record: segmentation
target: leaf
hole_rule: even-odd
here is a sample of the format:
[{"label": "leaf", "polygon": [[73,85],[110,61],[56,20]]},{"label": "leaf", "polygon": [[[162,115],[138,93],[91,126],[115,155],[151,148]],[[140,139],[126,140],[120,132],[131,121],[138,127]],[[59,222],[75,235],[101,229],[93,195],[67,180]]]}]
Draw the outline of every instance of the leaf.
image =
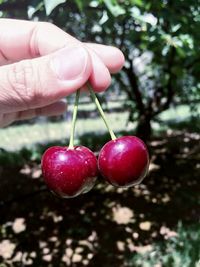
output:
[{"label": "leaf", "polygon": [[136,5],[142,7],[143,5],[143,1],[141,0],[131,0],[131,5]]},{"label": "leaf", "polygon": [[44,0],[44,4],[47,16],[51,15],[50,14],[59,4],[64,3],[67,1],[65,0]]},{"label": "leaf", "polygon": [[173,25],[172,28],[172,32],[176,32],[181,28],[181,24],[179,23],[180,24]]},{"label": "leaf", "polygon": [[106,6],[113,16],[116,17],[120,15],[122,15],[126,13],[125,9],[120,6],[117,2],[116,0],[104,0],[104,2]]},{"label": "leaf", "polygon": [[102,25],[109,19],[108,16],[106,9],[105,11],[104,9],[103,14],[100,20],[99,19],[99,24]]},{"label": "leaf", "polygon": [[101,1],[98,0],[94,0],[90,2],[89,5],[90,7],[94,7],[95,8],[99,6],[100,3],[101,5]]},{"label": "leaf", "polygon": [[81,0],[75,0],[76,3],[80,11],[84,10],[83,9],[83,1]]},{"label": "leaf", "polygon": [[179,56],[182,58],[186,57],[187,53],[185,52],[183,48],[179,47],[176,47],[176,50]]},{"label": "leaf", "polygon": [[35,13],[41,9],[42,7],[43,9],[43,2],[41,2],[35,6],[31,6],[31,4],[28,8],[27,14],[29,19],[32,19]]}]

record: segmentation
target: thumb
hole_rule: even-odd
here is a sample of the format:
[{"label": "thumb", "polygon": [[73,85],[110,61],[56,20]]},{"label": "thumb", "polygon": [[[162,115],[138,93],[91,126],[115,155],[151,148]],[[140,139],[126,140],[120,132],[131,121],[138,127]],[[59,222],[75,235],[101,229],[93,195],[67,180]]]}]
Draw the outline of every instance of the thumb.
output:
[{"label": "thumb", "polygon": [[56,52],[49,55],[34,59],[21,61],[17,63],[1,67],[0,68],[0,75],[1,79],[0,86],[0,112],[6,113],[7,112],[12,112],[46,106],[72,93],[83,86],[86,82],[91,74],[92,68],[90,57],[86,49],[80,46],[72,46],[70,47],[66,47]]}]

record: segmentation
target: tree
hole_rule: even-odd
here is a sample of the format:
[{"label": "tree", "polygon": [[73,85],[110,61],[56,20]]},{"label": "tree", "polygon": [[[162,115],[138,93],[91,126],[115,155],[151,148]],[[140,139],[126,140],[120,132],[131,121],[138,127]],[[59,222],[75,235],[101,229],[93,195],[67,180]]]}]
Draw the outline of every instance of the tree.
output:
[{"label": "tree", "polygon": [[138,122],[137,133],[145,139],[149,138],[151,134],[151,122],[158,119],[160,113],[167,109],[173,104],[175,105],[183,102],[191,106],[192,110],[196,112],[196,104],[200,99],[200,77],[199,73],[200,59],[200,50],[199,46],[200,34],[199,30],[200,26],[200,0],[182,0],[174,1],[170,0],[162,1],[134,0],[127,1],[105,0],[67,1],[63,0],[39,1],[1,1],[0,10],[4,10],[4,16],[8,16],[27,17],[31,19],[38,17],[39,19],[51,21],[66,30],[80,39],[115,45],[122,49],[126,58],[126,63],[124,69],[116,78],[116,83],[123,89],[127,96],[126,104],[128,105],[130,112],[129,120]]}]

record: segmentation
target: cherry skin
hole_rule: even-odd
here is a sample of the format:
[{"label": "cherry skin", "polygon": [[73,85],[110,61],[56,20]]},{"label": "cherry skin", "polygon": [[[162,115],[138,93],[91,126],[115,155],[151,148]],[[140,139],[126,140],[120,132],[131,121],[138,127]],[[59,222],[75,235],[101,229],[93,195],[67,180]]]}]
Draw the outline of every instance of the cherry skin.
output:
[{"label": "cherry skin", "polygon": [[95,156],[92,151],[87,148],[83,146],[77,146],[71,149],[72,148],[58,146],[54,146],[46,150],[42,157],[41,164],[44,180],[47,185],[52,192],[61,197],[65,198],[74,197],[82,193],[86,193],[94,186],[98,173],[97,160]]},{"label": "cherry skin", "polygon": [[128,187],[132,186],[141,182],[146,175],[148,170],[149,162],[149,155],[146,146],[141,139],[134,136],[124,136],[110,141],[104,145],[99,154],[98,165],[100,172],[105,179],[110,183],[115,186],[124,187]]}]

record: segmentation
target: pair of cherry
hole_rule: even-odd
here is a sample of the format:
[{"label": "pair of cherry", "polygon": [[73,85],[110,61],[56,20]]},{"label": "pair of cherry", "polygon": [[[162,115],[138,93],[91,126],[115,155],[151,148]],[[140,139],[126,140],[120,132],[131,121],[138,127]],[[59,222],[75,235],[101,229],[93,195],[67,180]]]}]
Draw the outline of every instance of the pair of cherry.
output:
[{"label": "pair of cherry", "polygon": [[101,150],[97,159],[93,152],[85,146],[74,146],[74,134],[76,118],[77,116],[78,102],[80,91],[77,92],[73,115],[72,126],[69,147],[64,147],[56,146],[48,148],[42,156],[41,166],[44,179],[49,189],[55,193],[55,194],[65,198],[74,197],[91,190],[95,183],[97,177],[99,172],[109,183],[115,186],[124,187],[132,186],[141,182],[147,173],[149,164],[149,155],[145,144],[138,138],[134,136],[125,136],[118,138],[116,138],[107,121],[105,115],[95,94],[90,86],[88,86],[92,97],[110,133],[112,140],[105,144]]}]

